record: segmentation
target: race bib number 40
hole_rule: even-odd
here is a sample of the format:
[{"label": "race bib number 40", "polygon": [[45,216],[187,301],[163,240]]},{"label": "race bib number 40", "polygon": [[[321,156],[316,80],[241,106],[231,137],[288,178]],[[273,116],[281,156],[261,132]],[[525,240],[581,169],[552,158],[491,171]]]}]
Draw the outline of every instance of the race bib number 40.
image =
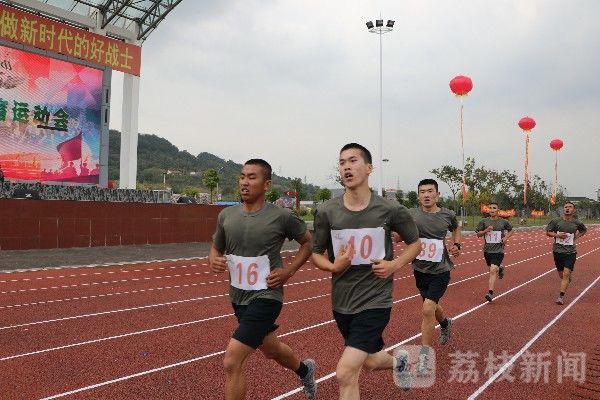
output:
[{"label": "race bib number 40", "polygon": [[371,259],[383,259],[385,256],[385,230],[381,227],[376,228],[347,229],[339,230],[331,230],[332,243],[335,257],[337,257],[340,250],[341,246],[345,246],[352,245],[354,249],[354,253],[351,264],[355,265],[372,264]]},{"label": "race bib number 40", "polygon": [[503,233],[500,231],[490,231],[485,234],[485,242],[488,243],[501,243],[502,238],[501,234]]},{"label": "race bib number 40", "polygon": [[421,250],[420,254],[415,259],[426,261],[435,262],[441,262],[443,257],[444,245],[443,240],[435,239],[420,238],[421,244]]},{"label": "race bib number 40", "polygon": [[[572,233],[566,233],[567,235],[567,237],[563,239],[557,237],[556,239],[556,243],[563,245],[574,245],[574,236],[576,236]],[[562,232],[557,232],[557,234],[560,234],[564,232]]]},{"label": "race bib number 40", "polygon": [[253,291],[267,289],[267,284],[266,279],[270,272],[270,263],[267,255],[256,257],[244,257],[230,254],[226,256],[230,275],[230,281],[231,285],[239,289]]}]

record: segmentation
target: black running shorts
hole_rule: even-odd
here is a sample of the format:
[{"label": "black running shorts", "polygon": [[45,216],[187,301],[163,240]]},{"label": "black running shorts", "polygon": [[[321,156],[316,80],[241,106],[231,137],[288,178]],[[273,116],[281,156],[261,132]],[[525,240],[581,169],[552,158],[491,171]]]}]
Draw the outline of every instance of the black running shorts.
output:
[{"label": "black running shorts", "polygon": [[563,253],[553,252],[554,259],[555,265],[558,271],[563,271],[565,267],[573,271],[574,267],[576,260],[576,253]]},{"label": "black running shorts", "polygon": [[444,294],[450,281],[450,271],[445,272],[438,274],[429,274],[414,270],[414,274],[417,287],[423,300],[428,299],[438,303],[441,298]]},{"label": "black running shorts", "polygon": [[238,328],[234,332],[232,336],[235,339],[255,349],[256,349],[262,344],[265,337],[270,333],[276,330],[278,326],[275,322],[281,311],[282,307],[282,303],[276,300],[259,298],[252,301],[247,305],[241,305],[233,304],[234,312],[239,324]]},{"label": "black running shorts", "polygon": [[501,266],[504,257],[504,253],[492,253],[484,252],[484,256],[487,266],[495,265],[496,266]]},{"label": "black running shorts", "polygon": [[382,308],[380,309],[373,309],[365,310],[355,314],[344,314],[333,311],[334,317],[338,327],[345,341],[345,346],[356,348],[370,354],[376,353],[383,349],[384,345],[382,334],[390,319],[391,312],[391,308]]}]

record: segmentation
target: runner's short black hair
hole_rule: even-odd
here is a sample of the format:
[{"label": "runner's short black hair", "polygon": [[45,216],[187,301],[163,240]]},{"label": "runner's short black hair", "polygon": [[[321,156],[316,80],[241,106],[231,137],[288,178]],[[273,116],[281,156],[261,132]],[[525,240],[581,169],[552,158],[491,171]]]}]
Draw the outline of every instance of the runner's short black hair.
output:
[{"label": "runner's short black hair", "polygon": [[357,143],[348,143],[341,148],[340,153],[340,155],[343,151],[351,149],[357,149],[361,151],[363,158],[367,163],[372,164],[372,158],[371,154],[369,150],[363,146]]},{"label": "runner's short black hair", "polygon": [[565,205],[569,204],[573,205],[574,208],[576,208],[575,202],[574,204],[572,201],[567,201],[563,204]]},{"label": "runner's short black hair", "polygon": [[488,207],[490,205],[497,205],[495,206],[499,207],[498,203],[494,200],[493,200],[488,203]]},{"label": "runner's short black hair", "polygon": [[433,185],[435,188],[436,192],[438,192],[438,183],[437,181],[433,179],[432,179],[429,178],[421,180],[418,184],[418,191],[420,187],[426,185]]},{"label": "runner's short black hair", "polygon": [[271,180],[272,178],[272,168],[270,164],[266,161],[262,159],[251,159],[247,161],[246,161],[244,165],[257,165],[262,167],[264,172],[263,177],[264,175],[265,180]]}]

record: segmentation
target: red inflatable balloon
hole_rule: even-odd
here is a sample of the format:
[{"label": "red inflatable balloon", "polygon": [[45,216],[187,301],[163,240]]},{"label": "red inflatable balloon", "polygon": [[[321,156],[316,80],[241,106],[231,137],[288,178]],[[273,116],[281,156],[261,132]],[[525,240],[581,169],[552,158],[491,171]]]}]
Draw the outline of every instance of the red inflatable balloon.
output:
[{"label": "red inflatable balloon", "polygon": [[521,118],[518,123],[519,127],[525,131],[529,131],[533,129],[536,125],[536,123],[534,119],[527,116],[522,118]]},{"label": "red inflatable balloon", "polygon": [[466,95],[471,91],[473,87],[472,80],[468,77],[460,75],[452,79],[449,84],[451,90],[454,94],[458,96],[462,96]]},{"label": "red inflatable balloon", "polygon": [[550,146],[554,151],[558,151],[562,148],[564,144],[562,140],[558,139],[554,139],[550,142]]}]

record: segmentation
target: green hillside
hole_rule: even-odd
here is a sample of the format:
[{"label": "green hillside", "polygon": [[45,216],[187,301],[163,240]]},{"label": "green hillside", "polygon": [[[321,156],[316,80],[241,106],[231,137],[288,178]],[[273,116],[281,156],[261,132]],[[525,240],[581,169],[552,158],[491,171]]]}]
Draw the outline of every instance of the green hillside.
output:
[{"label": "green hillside", "polygon": [[[225,160],[207,152],[203,152],[195,156],[185,150],[180,150],[166,139],[150,134],[140,134],[138,142],[138,170],[137,179],[139,188],[163,189],[163,173],[168,170],[172,172],[166,175],[166,186],[172,188],[174,193],[181,193],[185,187],[194,187],[199,188],[204,192],[210,191],[202,186],[202,172],[210,168],[219,171],[219,188],[225,199],[234,199],[237,188],[238,178],[242,165],[231,160]],[[109,139],[109,179],[115,181],[119,179],[120,148],[120,131],[110,130]],[[293,190],[292,179],[273,174],[273,185],[284,191]],[[302,184],[301,199],[311,199],[319,188],[313,185]]]}]

